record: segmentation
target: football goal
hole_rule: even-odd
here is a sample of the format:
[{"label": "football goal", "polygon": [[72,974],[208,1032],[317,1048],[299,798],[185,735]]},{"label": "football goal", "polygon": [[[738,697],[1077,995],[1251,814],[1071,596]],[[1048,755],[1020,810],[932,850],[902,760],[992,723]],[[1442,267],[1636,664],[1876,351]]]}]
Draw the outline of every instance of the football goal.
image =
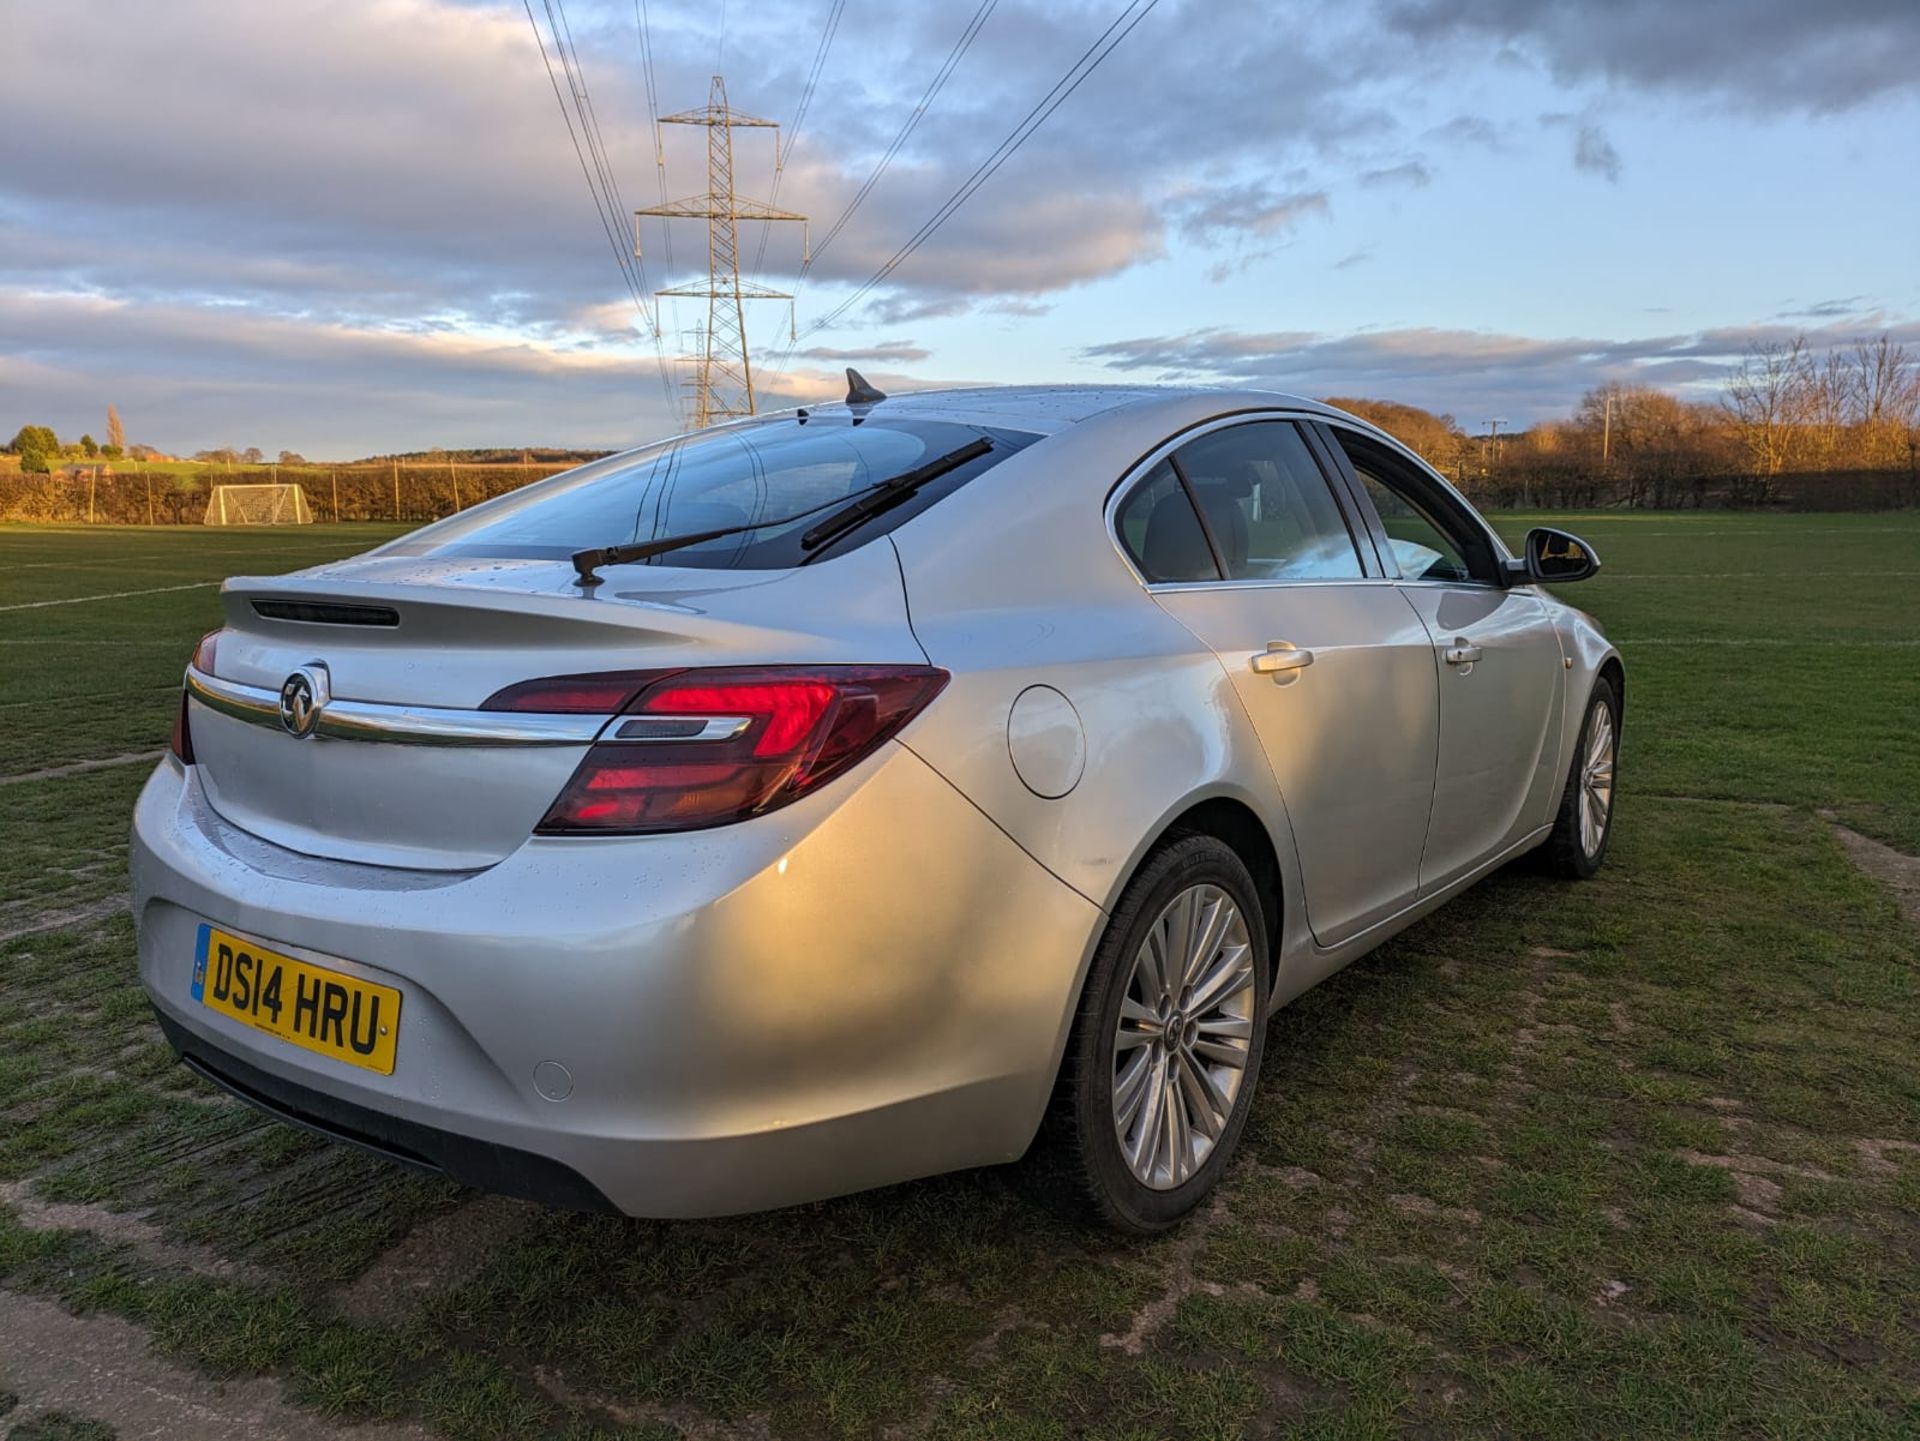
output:
[{"label": "football goal", "polygon": [[313,523],[313,516],[301,486],[289,483],[261,483],[257,484],[216,484],[211,493],[203,523],[210,526],[299,524]]}]

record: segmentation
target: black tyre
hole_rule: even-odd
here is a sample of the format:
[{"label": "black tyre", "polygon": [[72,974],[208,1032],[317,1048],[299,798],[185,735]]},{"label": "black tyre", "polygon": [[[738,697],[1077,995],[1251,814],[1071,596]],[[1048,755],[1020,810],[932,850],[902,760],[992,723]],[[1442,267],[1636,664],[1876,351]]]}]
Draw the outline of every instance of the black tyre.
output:
[{"label": "black tyre", "polygon": [[1212,835],[1192,834],[1176,839],[1149,857],[1122,895],[1092,962],[1043,1134],[1042,1163],[1057,1194],[1071,1210],[1125,1232],[1148,1235],[1172,1227],[1207,1195],[1228,1165],[1250,1110],[1264,1044],[1272,958],[1259,899],[1247,869],[1232,849]]},{"label": "black tyre", "polygon": [[1611,680],[1604,675],[1596,681],[1588,701],[1553,830],[1537,853],[1541,868],[1550,874],[1571,879],[1587,879],[1597,872],[1605,858],[1615,814],[1617,762],[1621,715],[1619,698]]}]

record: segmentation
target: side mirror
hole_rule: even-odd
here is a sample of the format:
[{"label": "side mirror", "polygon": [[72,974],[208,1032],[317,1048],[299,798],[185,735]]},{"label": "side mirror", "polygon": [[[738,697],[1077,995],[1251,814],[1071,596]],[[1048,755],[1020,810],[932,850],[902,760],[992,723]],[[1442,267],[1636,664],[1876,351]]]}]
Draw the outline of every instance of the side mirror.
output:
[{"label": "side mirror", "polygon": [[1571,533],[1548,527],[1534,527],[1526,536],[1523,559],[1506,562],[1509,583],[1534,583],[1563,584],[1586,579],[1596,574],[1600,568],[1599,558],[1590,545]]}]

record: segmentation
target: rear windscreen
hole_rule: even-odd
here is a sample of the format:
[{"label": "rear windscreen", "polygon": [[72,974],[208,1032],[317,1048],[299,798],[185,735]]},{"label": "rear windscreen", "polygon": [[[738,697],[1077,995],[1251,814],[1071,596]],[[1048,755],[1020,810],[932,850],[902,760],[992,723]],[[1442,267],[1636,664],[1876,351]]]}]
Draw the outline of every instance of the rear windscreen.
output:
[{"label": "rear windscreen", "polygon": [[[888,531],[1040,437],[1030,433],[926,419],[839,416],[799,419],[789,416],[700,432],[543,480],[410,534],[385,549],[390,554],[566,559],[576,551],[751,525],[757,529],[673,551],[656,559],[658,564],[703,568],[782,569],[845,551]],[[993,448],[928,482],[904,500],[814,550],[802,548],[805,532],[888,479],[907,474],[985,438]]]}]

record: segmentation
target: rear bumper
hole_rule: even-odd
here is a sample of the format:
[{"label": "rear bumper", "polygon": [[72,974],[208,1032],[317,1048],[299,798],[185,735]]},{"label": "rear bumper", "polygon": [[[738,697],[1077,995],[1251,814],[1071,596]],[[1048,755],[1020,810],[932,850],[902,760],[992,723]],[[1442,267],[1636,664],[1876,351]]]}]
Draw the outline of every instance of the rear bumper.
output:
[{"label": "rear bumper", "polygon": [[[533,840],[494,867],[470,873],[403,872],[300,857],[237,831],[212,812],[192,771],[163,761],[136,808],[132,860],[142,979],[174,1047],[204,1074],[282,1117],[484,1188],[570,1206],[656,1216],[700,1216],[763,1209],[1018,1156],[1030,1141],[1046,1102],[1100,912],[1029,858],[911,753],[893,744],[820,795],[744,825],[675,837]],[[188,992],[194,933],[205,919],[305,959],[397,987],[404,996],[397,1068],[383,1077],[283,1044],[195,1003]],[[552,1100],[557,1065],[571,1090]]]},{"label": "rear bumper", "polygon": [[281,1079],[213,1046],[156,1008],[156,1020],[181,1061],[194,1073],[269,1115],[338,1142],[353,1145],[415,1170],[443,1176],[477,1188],[558,1207],[584,1211],[613,1211],[618,1209],[584,1177],[547,1157],[408,1122]]}]

